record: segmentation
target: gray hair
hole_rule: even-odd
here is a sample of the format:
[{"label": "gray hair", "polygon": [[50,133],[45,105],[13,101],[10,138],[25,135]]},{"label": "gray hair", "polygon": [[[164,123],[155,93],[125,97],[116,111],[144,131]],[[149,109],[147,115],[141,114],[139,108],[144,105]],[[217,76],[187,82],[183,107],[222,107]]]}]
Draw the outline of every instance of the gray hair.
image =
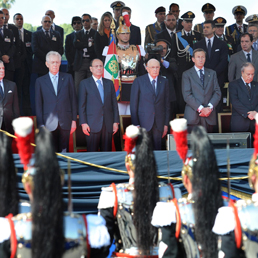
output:
[{"label": "gray hair", "polygon": [[195,57],[195,53],[198,52],[204,52],[205,54],[205,58],[206,56],[206,51],[205,50],[201,48],[198,48],[194,50],[193,53],[193,57],[192,55],[193,59]]},{"label": "gray hair", "polygon": [[42,23],[44,21],[45,17],[49,17],[51,22],[52,22],[52,18],[48,15],[44,15],[42,18]]},{"label": "gray hair", "polygon": [[60,63],[61,61],[61,56],[58,52],[54,51],[51,51],[47,53],[46,58],[46,62],[50,63],[49,62],[49,60],[51,56],[58,56]]},{"label": "gray hair", "polygon": [[243,73],[246,67],[252,66],[254,69],[255,71],[255,66],[250,62],[246,62],[242,64],[241,69],[241,73]]},{"label": "gray hair", "polygon": [[150,62],[153,61],[157,61],[159,64],[160,66],[160,63],[157,59],[153,58],[149,60],[148,59],[147,66],[148,67]]},{"label": "gray hair", "polygon": [[256,27],[258,30],[258,24],[252,23],[248,25],[247,32],[249,28],[252,27]]}]

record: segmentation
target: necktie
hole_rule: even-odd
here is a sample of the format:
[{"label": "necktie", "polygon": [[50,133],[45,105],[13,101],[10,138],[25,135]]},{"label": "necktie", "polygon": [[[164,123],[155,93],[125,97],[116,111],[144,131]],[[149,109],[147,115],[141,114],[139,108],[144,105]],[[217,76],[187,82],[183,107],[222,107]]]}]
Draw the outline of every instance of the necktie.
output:
[{"label": "necktie", "polygon": [[204,75],[202,70],[201,69],[199,70],[200,74],[200,79],[203,86],[204,88]]},{"label": "necktie", "polygon": [[19,31],[19,37],[22,42],[22,34],[20,29]]},{"label": "necktie", "polygon": [[170,34],[172,39],[174,33],[172,31]]},{"label": "necktie", "polygon": [[57,76],[56,75],[52,77],[53,87],[56,95],[57,95],[57,91],[58,83]]},{"label": "necktie", "polygon": [[242,26],[241,24],[238,28],[241,33],[242,31]]},{"label": "necktie", "polygon": [[89,33],[89,31],[87,31],[86,30],[85,35],[88,35]]},{"label": "necktie", "polygon": [[3,25],[4,29],[8,29],[7,25],[5,25],[7,24]]},{"label": "necktie", "polygon": [[211,53],[211,42],[209,38],[208,43],[208,53],[210,59]]},{"label": "necktie", "polygon": [[223,40],[223,37],[219,37],[220,40]]},{"label": "necktie", "polygon": [[254,42],[253,45],[254,48],[257,52],[257,42]]},{"label": "necktie", "polygon": [[2,80],[0,83],[0,97],[2,100],[4,96],[3,87],[2,89],[3,85],[2,87]]},{"label": "necktie", "polygon": [[102,102],[103,104],[104,102],[104,93],[103,86],[100,80],[97,80],[97,85],[100,95]]},{"label": "necktie", "polygon": [[45,31],[47,39],[49,39],[50,38],[49,31]]},{"label": "necktie", "polygon": [[3,28],[0,28],[0,34],[3,38],[4,35],[3,34]]},{"label": "necktie", "polygon": [[245,84],[245,85],[248,91],[249,95],[250,97],[251,95],[251,90],[248,83]]},{"label": "necktie", "polygon": [[248,53],[247,56],[247,62],[251,62],[250,53]]},{"label": "necktie", "polygon": [[152,86],[155,93],[156,95],[156,90],[155,85],[156,81],[154,80],[152,80]]}]

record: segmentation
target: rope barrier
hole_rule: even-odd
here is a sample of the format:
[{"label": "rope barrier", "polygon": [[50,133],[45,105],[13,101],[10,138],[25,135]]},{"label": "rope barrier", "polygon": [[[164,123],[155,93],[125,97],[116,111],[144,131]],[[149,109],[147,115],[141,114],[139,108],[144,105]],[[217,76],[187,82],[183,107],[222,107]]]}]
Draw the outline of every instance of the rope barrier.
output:
[{"label": "rope barrier", "polygon": [[[127,171],[111,168],[105,166],[99,165],[84,161],[74,158],[64,155],[60,153],[56,153],[57,156],[76,162],[89,166],[95,167],[99,169],[102,169],[110,171],[115,172],[126,174],[128,174],[128,172]],[[157,176],[157,178],[164,179],[168,180],[168,179],[176,181],[182,181],[182,178],[180,177],[173,177],[161,176]],[[229,178],[231,180],[238,180],[247,179],[248,177],[249,176],[245,176],[241,177],[235,177]],[[6,135],[15,139],[17,138],[16,136],[9,133],[1,129],[0,130],[0,131],[6,134]],[[223,178],[219,178],[220,181],[228,180],[228,176]],[[36,144],[32,143],[29,143],[34,147],[36,147]]]}]

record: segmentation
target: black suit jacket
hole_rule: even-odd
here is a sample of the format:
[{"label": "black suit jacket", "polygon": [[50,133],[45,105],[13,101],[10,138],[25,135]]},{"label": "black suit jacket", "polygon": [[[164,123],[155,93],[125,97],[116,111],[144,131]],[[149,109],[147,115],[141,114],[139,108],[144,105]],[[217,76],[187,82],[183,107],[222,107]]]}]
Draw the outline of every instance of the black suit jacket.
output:
[{"label": "black suit jacket", "polygon": [[23,33],[24,39],[23,44],[24,44],[26,51],[26,57],[25,62],[31,74],[32,68],[32,60],[33,54],[31,45],[32,37],[32,32],[29,31],[25,29],[23,29],[24,31],[24,35]]},{"label": "black suit jacket", "polygon": [[227,44],[216,37],[214,37],[214,40],[212,46],[211,53],[211,57],[208,56],[208,52],[206,44],[205,38],[194,44],[194,49],[201,48],[205,50],[207,54],[206,55],[206,61],[204,67],[207,68],[211,69],[216,71],[218,82],[221,88],[224,86],[224,81],[226,69],[228,65],[228,48]]},{"label": "black suit jacket", "polygon": [[178,19],[178,21],[176,27],[176,31],[179,31],[183,29],[182,22],[183,20],[182,19]]},{"label": "black suit jacket", "polygon": [[241,132],[244,131],[248,131],[250,124],[250,123],[255,122],[248,118],[248,116],[247,112],[251,111],[255,111],[258,112],[258,82],[254,81],[251,82],[251,96],[250,96],[246,87],[242,79],[240,78],[229,83],[229,93],[230,101],[232,105],[231,130],[236,132],[237,131]]},{"label": "black suit jacket", "polygon": [[14,134],[13,133],[12,120],[19,117],[20,115],[18,97],[17,88],[15,83],[11,81],[4,79],[3,78],[4,92],[4,98],[1,100],[0,98],[0,128],[1,128],[3,121],[5,126],[7,132]]},{"label": "black suit jacket", "polygon": [[[94,47],[95,41],[94,39],[96,32],[94,29],[90,29],[90,31],[88,35],[85,35],[83,30],[80,31],[75,33],[75,35],[73,43],[76,50],[75,54],[74,63],[74,71],[78,71],[80,68],[82,64],[83,56],[83,49],[86,48],[87,48],[87,55],[89,55],[89,59],[92,60],[97,57],[96,56]],[[91,40],[92,44],[91,46],[88,45],[89,39]]]},{"label": "black suit jacket", "polygon": [[130,37],[129,44],[132,45],[141,45],[141,34],[140,29],[139,27],[132,24],[131,24],[130,28],[131,34],[130,32]]},{"label": "black suit jacket", "polygon": [[132,124],[139,125],[144,128],[148,131],[150,131],[155,123],[159,131],[162,132],[164,131],[164,125],[168,126],[169,120],[170,111],[169,90],[168,80],[158,75],[156,95],[149,78],[148,73],[135,79],[132,86],[131,93],[130,101],[130,105]]},{"label": "black suit jacket", "polygon": [[60,34],[54,31],[51,31],[49,40],[46,36],[43,30],[39,30],[33,33],[32,34],[32,49],[34,56],[32,73],[33,72],[40,74],[46,74],[48,73],[48,69],[45,64],[46,60],[46,54],[50,51],[57,51],[62,57],[63,51],[63,47],[62,42],[60,36]]},{"label": "black suit jacket", "polygon": [[[171,45],[172,47],[172,40],[175,36],[174,33],[171,37],[171,34],[170,36],[166,28],[165,29],[161,31],[162,32],[156,34],[155,36],[155,40],[157,40],[164,39],[168,41]],[[170,52],[170,57],[172,57],[171,54]]]},{"label": "black suit jacket", "polygon": [[[64,32],[63,28],[55,24],[55,30],[53,30],[53,29],[52,25],[51,28],[52,30],[57,32],[60,34],[61,40],[63,44],[64,38]],[[42,28],[42,26],[40,26],[36,29],[39,30],[43,29]]]},{"label": "black suit jacket", "polygon": [[96,32],[94,42],[94,47],[96,55],[98,59],[103,60],[103,55],[102,57],[103,49],[106,47],[104,46],[109,46],[110,40],[104,32],[104,35],[100,35],[99,32]]},{"label": "black suit jacket", "polygon": [[104,92],[104,102],[103,104],[96,84],[92,76],[88,78],[81,81],[79,87],[79,101],[79,117],[80,125],[87,123],[90,128],[90,132],[94,133],[98,133],[102,128],[104,122],[106,127],[107,132],[112,133],[113,131],[113,123],[119,123],[119,117],[118,108],[114,86],[113,81],[103,78],[102,77]]},{"label": "black suit jacket", "polygon": [[4,63],[5,69],[10,71],[14,71],[15,69],[13,58],[13,57],[15,53],[15,49],[13,33],[12,31],[8,29],[4,29],[3,31],[4,35],[4,39],[3,37],[0,37],[0,58],[2,61],[2,57],[3,55],[7,55],[11,58],[9,60],[10,62],[8,63]]},{"label": "black suit jacket", "polygon": [[55,93],[53,85],[51,80],[49,74],[44,75],[36,80],[35,89],[36,114],[38,127],[45,125],[49,131],[54,131],[57,127],[59,122],[61,128],[64,130],[70,130],[71,128],[72,121],[76,121],[77,117],[77,105],[75,89],[73,79],[71,75],[66,73],[59,72],[57,95]]},{"label": "black suit jacket", "polygon": [[65,43],[65,53],[67,60],[68,64],[67,71],[71,72],[73,71],[73,67],[75,56],[76,49],[75,48],[73,43],[74,41],[75,36],[75,32],[72,32],[66,36]]}]

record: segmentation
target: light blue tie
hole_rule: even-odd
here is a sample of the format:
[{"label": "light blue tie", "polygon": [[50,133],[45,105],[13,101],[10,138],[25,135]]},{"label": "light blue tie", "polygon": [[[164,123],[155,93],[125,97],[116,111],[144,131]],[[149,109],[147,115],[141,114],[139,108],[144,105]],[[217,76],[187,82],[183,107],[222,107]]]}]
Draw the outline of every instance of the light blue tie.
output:
[{"label": "light blue tie", "polygon": [[103,86],[100,80],[97,80],[97,85],[100,95],[102,102],[103,104],[104,102],[104,93]]},{"label": "light blue tie", "polygon": [[54,90],[56,95],[57,95],[57,91],[58,83],[57,76],[56,75],[52,77],[52,81]]}]

